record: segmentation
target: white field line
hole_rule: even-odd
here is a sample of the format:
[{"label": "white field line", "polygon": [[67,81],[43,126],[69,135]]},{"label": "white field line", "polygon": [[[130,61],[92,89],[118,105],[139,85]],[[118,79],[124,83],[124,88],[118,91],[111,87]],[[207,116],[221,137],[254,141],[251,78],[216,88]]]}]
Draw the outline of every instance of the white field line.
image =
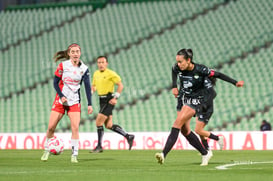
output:
[{"label": "white field line", "polygon": [[236,166],[239,165],[245,165],[260,164],[273,164],[273,161],[256,162],[248,161],[235,161],[234,163],[221,165],[216,167],[215,168],[219,170],[226,170],[230,167]]}]

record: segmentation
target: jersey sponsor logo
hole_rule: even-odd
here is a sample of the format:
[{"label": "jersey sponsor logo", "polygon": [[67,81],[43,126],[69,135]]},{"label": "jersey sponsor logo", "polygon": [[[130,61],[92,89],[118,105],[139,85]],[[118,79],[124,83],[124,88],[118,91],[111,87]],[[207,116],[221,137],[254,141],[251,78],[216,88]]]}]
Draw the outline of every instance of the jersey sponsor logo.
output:
[{"label": "jersey sponsor logo", "polygon": [[74,85],[78,85],[80,82],[80,80],[74,80],[70,77],[66,77],[63,79],[63,83],[64,82],[67,84]]},{"label": "jersey sponsor logo", "polygon": [[200,104],[200,100],[198,99],[192,99],[192,103],[193,105],[197,105]]},{"label": "jersey sponsor logo", "polygon": [[191,98],[187,98],[183,97],[183,103],[191,105],[197,105],[201,104],[201,103],[200,99],[197,99],[193,98],[195,99]]}]

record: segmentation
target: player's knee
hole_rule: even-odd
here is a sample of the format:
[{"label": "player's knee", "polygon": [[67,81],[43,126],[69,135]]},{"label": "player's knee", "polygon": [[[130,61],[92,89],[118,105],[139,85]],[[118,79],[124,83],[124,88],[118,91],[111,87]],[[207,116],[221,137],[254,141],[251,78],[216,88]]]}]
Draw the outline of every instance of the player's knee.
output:
[{"label": "player's knee", "polygon": [[71,125],[71,131],[75,133],[79,131],[79,126],[77,125]]}]

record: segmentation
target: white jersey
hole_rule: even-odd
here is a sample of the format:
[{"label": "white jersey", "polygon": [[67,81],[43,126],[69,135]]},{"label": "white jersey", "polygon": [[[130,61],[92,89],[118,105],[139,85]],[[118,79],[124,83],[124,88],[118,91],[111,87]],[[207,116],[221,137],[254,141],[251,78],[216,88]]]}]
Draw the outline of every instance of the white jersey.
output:
[{"label": "white jersey", "polygon": [[[88,68],[81,60],[80,62],[80,66],[74,67],[71,61],[72,60],[66,60],[59,64],[55,72],[55,75],[61,79],[59,86],[62,92],[67,99],[67,102],[62,105],[68,106],[71,106],[80,102],[80,86],[82,79],[83,75],[85,74],[88,69]],[[61,99],[58,101],[62,104]]]}]

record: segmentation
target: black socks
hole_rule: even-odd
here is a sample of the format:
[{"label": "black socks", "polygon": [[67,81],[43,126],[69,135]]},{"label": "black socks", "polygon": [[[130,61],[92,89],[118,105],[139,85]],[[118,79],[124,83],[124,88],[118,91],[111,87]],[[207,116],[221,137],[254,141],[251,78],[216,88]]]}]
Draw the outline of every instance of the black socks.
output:
[{"label": "black socks", "polygon": [[98,142],[97,146],[100,147],[102,147],[102,139],[104,134],[104,130],[103,126],[98,126],[97,128],[98,138]]},{"label": "black socks", "polygon": [[[97,145],[98,147],[102,147],[102,140],[104,133],[104,127],[102,126],[97,126],[98,139],[98,143]],[[127,136],[128,138],[128,134],[118,125],[116,125],[114,124],[111,129],[113,131],[120,134],[128,139]]]},{"label": "black socks", "polygon": [[185,136],[189,143],[203,155],[206,155],[207,153],[207,151],[203,146],[196,135],[191,131],[189,135]]},{"label": "black socks", "polygon": [[210,138],[217,141],[219,140],[219,137],[218,136],[211,133],[210,132],[209,138]]},{"label": "black socks", "polygon": [[164,156],[165,158],[168,153],[170,151],[177,140],[180,130],[181,129],[176,128],[172,128],[171,131],[171,132],[168,138],[164,148],[163,151]]},{"label": "black socks", "polygon": [[206,150],[209,150],[209,148],[208,144],[207,139],[203,139],[205,140],[201,140],[203,145]]},{"label": "black socks", "polygon": [[119,125],[113,124],[113,125],[111,129],[113,131],[120,134],[121,135],[125,137],[128,135]]}]

